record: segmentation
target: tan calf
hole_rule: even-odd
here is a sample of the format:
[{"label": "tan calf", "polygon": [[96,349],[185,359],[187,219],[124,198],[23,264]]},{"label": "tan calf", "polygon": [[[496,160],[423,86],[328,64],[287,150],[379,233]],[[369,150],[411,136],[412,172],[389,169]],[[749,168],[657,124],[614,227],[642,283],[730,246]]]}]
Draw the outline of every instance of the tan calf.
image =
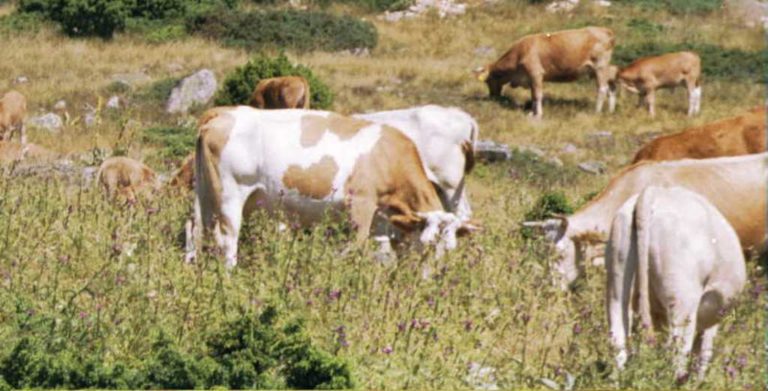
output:
[{"label": "tan calf", "polygon": [[742,115],[728,118],[701,126],[690,128],[680,133],[656,138],[639,150],[633,159],[633,163],[645,160],[674,160],[688,158],[698,159],[759,153],[766,151],[766,114],[765,107],[761,106]]},{"label": "tan calf", "polygon": [[640,93],[640,101],[644,101],[651,116],[655,116],[655,90],[662,88],[673,88],[684,84],[688,92],[689,100],[688,116],[700,113],[701,95],[700,77],[701,73],[701,59],[696,53],[685,51],[638,59],[628,66],[616,72],[617,83],[633,93]]},{"label": "tan calf", "polygon": [[155,172],[144,164],[131,158],[119,156],[106,159],[100,166],[97,176],[99,182],[109,197],[115,199],[123,199],[129,202],[135,202],[140,195],[148,197],[151,196],[151,192],[158,189],[159,185]]},{"label": "tan calf", "polygon": [[265,79],[261,80],[257,85],[251,97],[249,105],[257,108],[266,109],[299,108],[310,109],[310,97],[311,99],[309,84],[306,79],[300,76],[286,76]]},{"label": "tan calf", "polygon": [[495,62],[475,70],[478,79],[486,83],[491,97],[500,97],[504,85],[508,84],[512,87],[530,87],[534,106],[534,116],[542,117],[543,81],[559,82],[573,82],[585,73],[592,73],[597,78],[598,92],[596,110],[601,112],[606,94],[609,94],[609,110],[613,111],[615,104],[615,91],[609,87],[610,75],[610,64],[614,43],[614,34],[611,29],[599,27],[587,27],[578,29],[528,35],[515,42],[510,49]]},{"label": "tan calf", "polygon": [[20,140],[23,146],[27,144],[24,121],[27,113],[27,102],[25,96],[15,90],[11,90],[0,98],[0,140],[9,140],[12,138],[14,131],[18,131],[20,135]]}]

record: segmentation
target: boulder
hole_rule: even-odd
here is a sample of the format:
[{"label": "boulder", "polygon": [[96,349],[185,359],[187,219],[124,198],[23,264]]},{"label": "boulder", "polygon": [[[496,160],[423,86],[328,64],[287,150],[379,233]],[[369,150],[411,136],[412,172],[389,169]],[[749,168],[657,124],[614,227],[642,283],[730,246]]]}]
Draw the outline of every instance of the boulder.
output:
[{"label": "boulder", "polygon": [[578,168],[585,172],[590,173],[596,175],[600,175],[606,173],[606,166],[603,162],[597,161],[590,161],[586,162],[583,162],[578,165]]},{"label": "boulder", "polygon": [[480,140],[476,142],[475,155],[479,160],[483,160],[491,162],[498,161],[503,161],[511,159],[512,154],[508,145],[499,143],[489,140]]},{"label": "boulder", "polygon": [[61,117],[54,113],[50,112],[45,114],[32,117],[27,120],[26,123],[28,126],[43,129],[49,132],[54,133],[58,133],[63,127],[63,121]]},{"label": "boulder", "polygon": [[215,75],[211,70],[203,69],[181,80],[178,85],[174,87],[167,102],[166,108],[166,112],[171,113],[187,113],[192,106],[197,105],[204,105],[208,103],[214,95],[217,89],[217,83]]}]

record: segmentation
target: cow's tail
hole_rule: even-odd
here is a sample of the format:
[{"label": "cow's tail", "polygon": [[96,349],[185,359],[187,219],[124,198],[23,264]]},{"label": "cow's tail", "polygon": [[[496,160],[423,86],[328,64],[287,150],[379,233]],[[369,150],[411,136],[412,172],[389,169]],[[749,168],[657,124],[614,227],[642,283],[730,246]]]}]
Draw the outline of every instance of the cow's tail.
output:
[{"label": "cow's tail", "polygon": [[195,179],[194,227],[193,231],[195,248],[198,252],[205,236],[214,229],[221,215],[221,184],[220,176],[217,166],[218,159],[211,150],[206,139],[207,133],[206,124],[216,114],[205,113],[200,121],[194,161]]},{"label": "cow's tail", "polygon": [[649,266],[650,230],[653,210],[652,209],[652,203],[654,188],[649,186],[639,195],[634,214],[634,222],[637,241],[637,264],[636,287],[638,294],[638,306],[641,319],[641,326],[651,331],[653,330],[650,305]]},{"label": "cow's tail", "polygon": [[303,101],[300,106],[304,109],[310,109],[311,94],[309,82],[305,79],[304,82],[304,90]]}]

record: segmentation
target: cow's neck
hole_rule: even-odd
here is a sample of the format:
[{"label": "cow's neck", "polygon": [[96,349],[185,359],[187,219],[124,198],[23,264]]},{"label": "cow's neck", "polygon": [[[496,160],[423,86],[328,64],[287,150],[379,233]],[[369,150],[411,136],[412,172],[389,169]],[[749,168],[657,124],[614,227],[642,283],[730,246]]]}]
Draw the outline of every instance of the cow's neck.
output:
[{"label": "cow's neck", "polygon": [[622,189],[614,187],[615,188],[608,188],[591,202],[572,215],[568,217],[568,226],[566,234],[570,239],[589,242],[601,242],[607,240],[608,235],[613,218],[616,212],[629,197]]}]

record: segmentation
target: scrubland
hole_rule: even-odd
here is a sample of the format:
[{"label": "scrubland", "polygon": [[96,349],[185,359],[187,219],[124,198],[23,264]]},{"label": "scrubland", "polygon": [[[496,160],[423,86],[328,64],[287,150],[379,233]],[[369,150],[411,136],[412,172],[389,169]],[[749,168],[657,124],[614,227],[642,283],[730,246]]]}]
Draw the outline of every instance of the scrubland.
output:
[{"label": "scrubland", "polygon": [[[592,79],[570,84],[545,84],[544,119],[533,121],[524,108],[530,92],[506,89],[503,101],[488,100],[485,86],[472,77],[471,69],[494,60],[516,39],[525,34],[589,25],[613,27],[619,48],[647,42],[702,43],[751,52],[764,50],[764,33],[721,13],[682,16],[620,3],[607,8],[582,6],[569,15],[545,13],[542,6],[512,1],[486,5],[476,2],[464,16],[441,19],[433,14],[392,24],[350,7],[331,6],[334,11],[355,13],[375,23],[380,44],[367,56],[317,52],[286,52],[292,60],[309,66],[336,94],[334,110],[343,113],[384,110],[430,103],[462,107],[479,121],[482,138],[523,148],[534,146],[564,162],[562,166],[520,151],[511,162],[478,165],[468,178],[473,212],[485,229],[460,243],[460,249],[440,259],[414,254],[384,265],[373,260],[369,250],[346,251],[350,238],[342,228],[329,223],[305,232],[279,232],[277,222],[260,214],[251,219],[241,239],[241,264],[229,275],[213,256],[187,266],[179,238],[192,203],[189,194],[165,193],[134,207],[120,208],[107,203],[98,190],[86,184],[15,176],[10,166],[0,173],[0,341],[0,359],[6,360],[21,338],[35,337],[46,347],[61,346],[105,362],[138,362],[151,353],[158,334],[166,334],[181,351],[202,356],[206,337],[242,314],[260,314],[267,306],[280,312],[279,324],[302,318],[311,342],[348,363],[357,388],[547,388],[673,388],[671,361],[662,336],[638,345],[625,373],[614,370],[604,306],[604,268],[587,264],[585,277],[576,291],[562,292],[554,280],[551,252],[543,241],[522,239],[518,225],[543,192],[562,191],[576,207],[602,188],[613,173],[630,161],[635,150],[653,135],[672,132],[739,113],[765,102],[765,88],[759,79],[723,75],[703,78],[702,114],[694,118],[686,117],[687,99],[683,89],[658,93],[655,120],[635,106],[636,96],[623,92],[615,114],[594,114],[596,88]],[[49,109],[59,98],[67,100],[69,118],[61,135],[32,129],[30,140],[76,160],[95,155],[94,149],[120,150],[168,173],[179,161],[158,157],[163,145],[144,142],[143,129],[165,126],[189,128],[200,108],[187,117],[163,114],[161,98],[173,81],[203,67],[212,69],[220,78],[249,59],[251,53],[190,36],[153,45],[126,33],[111,40],[66,38],[48,26],[36,31],[7,32],[0,41],[0,91],[15,87],[28,97],[32,113]],[[766,383],[765,272],[753,258],[748,261],[749,281],[733,312],[725,317],[715,344],[716,354],[705,381],[682,388],[761,389]],[[119,93],[129,105],[113,111],[98,105],[114,93],[112,74],[144,71],[151,79]],[[575,165],[592,159],[606,163],[606,175],[581,172]],[[100,125],[86,128],[82,117],[86,103],[99,108]],[[25,74],[31,82],[13,86],[13,78]],[[592,137],[598,131],[611,131],[608,140]],[[564,152],[566,143],[576,145],[576,152]]]}]

